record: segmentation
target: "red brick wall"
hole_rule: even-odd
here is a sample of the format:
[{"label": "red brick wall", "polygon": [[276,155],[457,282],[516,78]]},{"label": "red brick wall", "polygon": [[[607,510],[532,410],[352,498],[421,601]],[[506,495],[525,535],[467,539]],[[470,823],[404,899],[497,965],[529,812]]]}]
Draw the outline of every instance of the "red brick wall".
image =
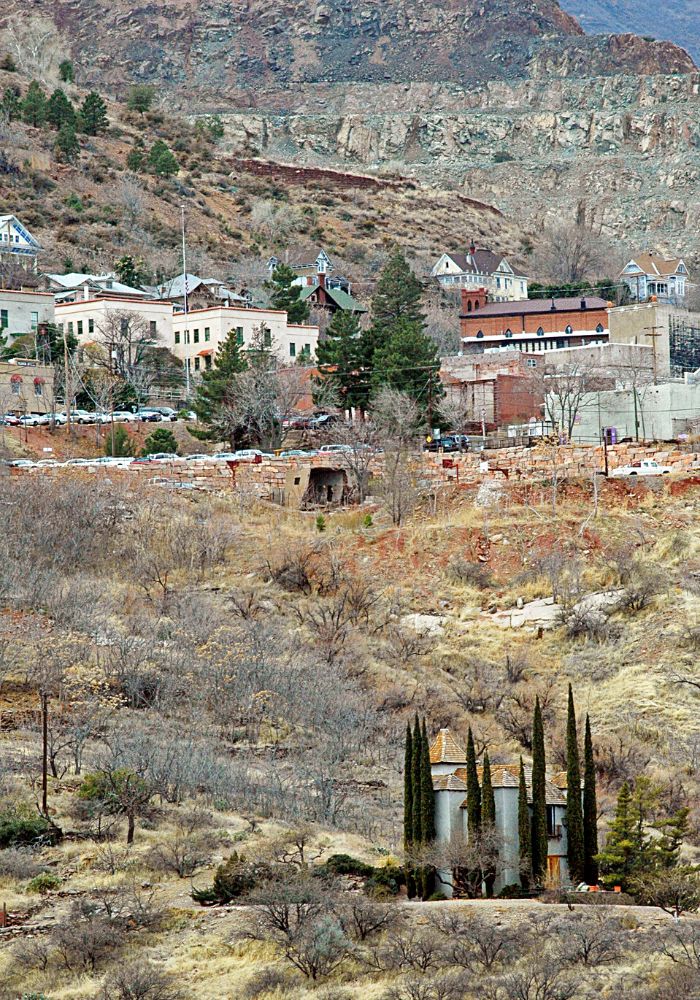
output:
[{"label": "red brick wall", "polygon": [[502,336],[509,327],[515,335],[522,332],[535,334],[540,326],[544,330],[545,336],[563,332],[568,324],[575,331],[594,330],[599,323],[606,329],[608,325],[607,309],[602,307],[593,309],[555,310],[545,309],[541,311],[527,314],[495,316],[482,315],[477,311],[460,317],[461,336],[475,337],[480,329],[485,336]]},{"label": "red brick wall", "polygon": [[541,418],[542,395],[538,391],[533,379],[526,376],[499,374],[496,378],[496,412],[495,416],[496,424],[500,427],[506,424],[527,420],[531,417]]}]

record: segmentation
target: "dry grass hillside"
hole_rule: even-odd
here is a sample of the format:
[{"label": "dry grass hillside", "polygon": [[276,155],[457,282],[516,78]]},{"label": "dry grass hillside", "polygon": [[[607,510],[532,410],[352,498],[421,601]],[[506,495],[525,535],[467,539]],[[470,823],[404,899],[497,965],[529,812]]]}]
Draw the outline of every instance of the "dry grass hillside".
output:
[{"label": "dry grass hillside", "polygon": [[[74,480],[14,479],[0,488],[6,518],[2,541],[1,835],[17,817],[36,817],[40,795],[39,691],[49,694],[49,815],[65,836],[58,845],[0,850],[0,902],[5,901],[13,927],[0,933],[3,998],[42,992],[49,1000],[148,997],[434,1000],[607,997],[611,1000],[697,996],[697,966],[689,956],[700,940],[696,919],[686,916],[677,929],[659,910],[564,907],[504,900],[457,904],[405,904],[386,894],[401,856],[403,732],[416,711],[427,716],[430,730],[449,725],[463,740],[468,725],[495,762],[528,754],[535,693],[543,703],[549,764],[561,767],[567,682],[573,683],[579,713],[592,716],[603,834],[622,780],[647,778],[652,821],[660,821],[684,803],[691,807],[691,833],[683,852],[692,859],[699,841],[697,660],[700,560],[697,483],[605,484],[596,512],[588,483],[560,484],[555,508],[550,482],[506,486],[487,503],[470,488],[422,506],[400,527],[393,527],[379,499],[365,510],[328,515],[320,532],[313,516],[272,509],[235,494],[164,498],[76,476]],[[211,886],[218,865],[232,855],[238,879],[273,865],[274,889],[252,888],[245,906],[200,908],[189,893]],[[556,593],[561,615],[511,629],[507,613]],[[350,855],[369,869],[343,876],[324,863],[335,854]],[[127,792],[117,780],[109,795],[95,796],[100,781],[118,774],[139,776]],[[580,602],[602,592],[615,595],[612,603]],[[137,977],[152,982],[151,992],[134,993]],[[502,944],[491,959],[477,942]],[[133,844],[126,846],[128,815],[133,817]]]}]

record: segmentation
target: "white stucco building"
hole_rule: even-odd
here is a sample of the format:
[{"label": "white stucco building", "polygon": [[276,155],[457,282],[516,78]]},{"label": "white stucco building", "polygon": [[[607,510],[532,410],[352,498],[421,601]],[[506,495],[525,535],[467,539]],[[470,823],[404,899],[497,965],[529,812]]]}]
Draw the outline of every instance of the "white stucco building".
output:
[{"label": "white stucco building", "polygon": [[0,332],[8,347],[17,337],[36,332],[40,323],[54,323],[54,299],[50,293],[28,290],[0,289]]},{"label": "white stucco building", "polygon": [[112,296],[104,295],[97,298],[79,298],[74,301],[61,301],[55,305],[55,320],[60,330],[75,336],[80,345],[91,343],[105,343],[109,338],[109,332],[114,323],[125,317],[141,320],[145,331],[158,347],[172,346],[173,311],[171,303],[137,298],[133,299],[122,295]]},{"label": "white stucco building", "polygon": [[[448,842],[454,837],[469,838],[466,795],[466,753],[453,737],[449,729],[441,729],[430,749],[430,756],[435,802],[435,823],[437,840]],[[496,811],[496,829],[501,841],[501,860],[503,869],[496,878],[494,889],[496,895],[505,885],[520,884],[519,861],[518,805],[519,791],[519,765],[491,764],[491,773]],[[546,785],[548,844],[547,879],[551,886],[565,884],[569,881],[567,856],[565,775],[548,775]],[[453,890],[453,872],[442,872],[440,890],[451,898]],[[529,801],[531,801],[531,767],[525,766],[525,773]],[[479,765],[477,771],[481,782],[482,769]]]},{"label": "white stucco building", "polygon": [[250,348],[259,342],[266,348],[276,352],[281,361],[294,362],[303,354],[311,361],[315,356],[319,333],[318,326],[291,324],[287,323],[287,312],[278,310],[218,306],[210,308],[193,310],[186,314],[179,312],[173,315],[173,335],[171,351],[188,366],[192,374],[209,369],[212,365],[219,346],[233,329],[236,333],[237,341],[242,349]]}]

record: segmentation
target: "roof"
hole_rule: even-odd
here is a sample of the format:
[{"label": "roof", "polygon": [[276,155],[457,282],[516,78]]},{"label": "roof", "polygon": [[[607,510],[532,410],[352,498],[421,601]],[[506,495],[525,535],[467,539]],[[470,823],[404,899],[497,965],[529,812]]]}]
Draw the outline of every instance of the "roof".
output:
[{"label": "roof", "polygon": [[[326,285],[325,290],[327,294],[336,304],[341,310],[364,313],[368,310],[358,302],[353,296],[341,289],[332,287]],[[300,296],[301,301],[305,301],[312,293],[318,289],[318,281],[311,285],[303,286]]]},{"label": "roof", "polygon": [[42,249],[41,245],[38,241],[23,225],[15,215],[10,214],[0,215],[0,226],[12,224],[25,239],[38,250]]},{"label": "roof", "polygon": [[187,294],[191,295],[196,289],[203,285],[215,297],[224,300],[230,299],[243,302],[247,300],[242,296],[227,289],[222,281],[214,278],[202,278],[193,274],[184,272],[155,287],[158,297],[165,299],[176,298],[174,299],[184,298],[185,292],[185,280],[187,288]]},{"label": "roof", "polygon": [[490,250],[485,248],[476,248],[473,253],[468,254],[464,253],[446,253],[461,270],[468,273],[491,274],[497,270],[505,256],[497,254]]},{"label": "roof", "polygon": [[434,791],[442,791],[444,790],[465,792],[467,788],[465,781],[454,774],[447,774],[433,777],[433,787]]},{"label": "roof", "polygon": [[631,264],[635,264],[641,272],[648,275],[665,276],[672,275],[676,273],[680,264],[685,262],[679,257],[666,259],[647,252],[636,256],[629,261],[624,270],[626,270]]},{"label": "roof", "polygon": [[462,764],[466,764],[466,754],[460,745],[456,742],[449,729],[443,727],[438,733],[430,749],[430,760],[431,764],[447,763]]},{"label": "roof", "polygon": [[58,274],[46,274],[47,278],[59,285],[66,291],[72,291],[84,285],[89,284],[114,293],[139,297],[143,297],[147,294],[141,289],[137,289],[122,283],[109,274],[101,275],[96,275],[72,272],[64,275]]},{"label": "roof", "polygon": [[492,316],[515,316],[527,314],[546,313],[557,311],[579,312],[607,308],[608,304],[606,300],[596,296],[577,297],[563,297],[491,303],[485,305],[471,313],[462,314],[459,318],[478,319],[481,315]]},{"label": "roof", "polygon": [[[493,788],[500,788],[509,787],[518,789],[519,785],[519,764],[491,764],[491,779]],[[566,798],[564,792],[567,783],[562,786],[554,783],[553,776],[561,781],[561,772],[557,772],[556,776],[546,775],[545,786],[546,803],[550,805],[566,805]],[[530,798],[532,779],[532,766],[525,763],[524,768],[526,785],[528,792],[528,798]],[[483,768],[480,764],[477,768],[480,783],[483,775]]]}]

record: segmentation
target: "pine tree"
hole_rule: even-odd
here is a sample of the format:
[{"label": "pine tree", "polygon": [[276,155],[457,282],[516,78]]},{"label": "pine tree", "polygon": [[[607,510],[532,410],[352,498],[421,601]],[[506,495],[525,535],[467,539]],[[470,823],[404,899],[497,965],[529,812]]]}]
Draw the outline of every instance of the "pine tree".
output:
[{"label": "pine tree", "polygon": [[35,80],[30,83],[25,96],[22,102],[22,119],[27,124],[36,127],[41,127],[46,123],[47,103],[45,94],[38,81]]},{"label": "pine tree", "polygon": [[10,86],[5,89],[0,107],[0,111],[5,115],[8,121],[18,120],[22,115],[22,103],[19,96],[20,92],[18,87]]},{"label": "pine tree", "polygon": [[618,795],[615,817],[610,827],[605,847],[596,858],[605,883],[609,885],[620,885],[627,890],[634,875],[639,868],[639,841],[637,819],[629,786],[626,781],[622,786]]},{"label": "pine tree", "polygon": [[377,347],[372,356],[373,369],[372,380],[375,390],[386,385],[408,394],[419,403],[422,409],[433,414],[444,393],[439,376],[440,364],[436,343],[425,334],[418,322],[401,317],[387,329],[387,336]]},{"label": "pine tree", "polygon": [[468,837],[473,838],[478,836],[480,830],[482,806],[481,801],[481,789],[479,784],[473,735],[470,727],[468,733],[466,755],[467,814],[468,824]]},{"label": "pine tree", "polygon": [[520,864],[520,877],[522,888],[527,891],[530,884],[532,866],[531,851],[531,824],[530,811],[528,806],[527,789],[525,772],[522,755],[520,759],[518,805],[519,856]]},{"label": "pine tree", "polygon": [[653,859],[661,867],[666,869],[676,867],[680,859],[680,853],[683,842],[690,832],[689,815],[689,807],[682,807],[670,817],[655,824],[655,828],[662,836],[653,844]]},{"label": "pine tree", "polygon": [[127,108],[143,114],[151,108],[155,95],[155,90],[153,86],[142,84],[137,84],[130,87],[127,99]]},{"label": "pine tree", "polygon": [[72,61],[65,59],[59,65],[59,77],[62,82],[67,83],[74,83],[74,67]]},{"label": "pine tree", "polygon": [[158,176],[167,177],[178,173],[179,166],[175,157],[167,145],[162,139],[158,139],[153,145],[150,150],[146,161],[149,169]]},{"label": "pine tree", "polygon": [[176,454],[177,452],[177,441],[172,431],[169,428],[159,427],[150,434],[145,440],[141,455],[146,456],[162,452]]},{"label": "pine tree", "polygon": [[112,434],[106,435],[105,451],[105,455],[115,457],[129,457],[133,455],[133,448],[131,440],[126,429],[123,424],[118,424],[114,430],[114,447],[112,447]]},{"label": "pine tree", "polygon": [[126,160],[126,165],[129,170],[136,173],[143,169],[145,157],[145,152],[143,142],[139,137],[134,141],[134,145],[127,155]]},{"label": "pine tree", "polygon": [[[407,723],[405,745],[404,776],[404,853],[409,857],[413,843],[413,810],[414,806],[413,797],[413,741],[410,723]],[[405,870],[408,898],[414,898],[416,891],[414,873],[410,865],[406,863]]]},{"label": "pine tree", "polygon": [[585,727],[584,756],[583,830],[584,836],[584,879],[588,885],[596,885],[598,881],[598,865],[596,859],[598,852],[596,775],[590,721],[587,714]]},{"label": "pine tree", "polygon": [[56,88],[46,103],[46,121],[58,132],[63,125],[69,125],[75,128],[76,122],[76,118],[75,109],[63,90]]},{"label": "pine tree", "polygon": [[80,119],[82,130],[86,135],[95,136],[107,129],[109,123],[106,104],[100,95],[96,91],[92,91],[85,97],[80,110]]},{"label": "pine tree", "polygon": [[422,328],[426,317],[420,307],[423,290],[422,285],[410,268],[402,252],[397,248],[392,254],[381,273],[372,302],[371,316],[372,326],[377,340],[377,344],[385,340],[391,330],[399,320],[405,320]]},{"label": "pine tree", "polygon": [[338,393],[340,404],[345,410],[356,406],[363,410],[367,409],[369,394],[370,361],[366,356],[359,320],[355,313],[339,309],[333,316],[325,332],[325,337],[317,344],[316,357],[319,368],[318,382],[332,385]]},{"label": "pine tree", "polygon": [[231,447],[235,449],[237,436],[240,432],[239,428],[231,426],[227,418],[227,405],[233,401],[236,385],[236,376],[247,368],[246,360],[241,356],[238,344],[236,330],[232,329],[219,346],[212,368],[203,372],[193,403],[193,407],[199,420],[206,428],[193,428],[190,433],[202,440],[229,440]]},{"label": "pine tree", "polygon": [[[481,829],[486,833],[492,833],[495,829],[496,814],[495,807],[495,800],[492,782],[489,755],[485,750],[483,761],[481,796]],[[487,897],[492,898],[495,879],[495,873],[489,865],[484,876]]]},{"label": "pine tree", "polygon": [[298,324],[305,323],[309,317],[309,305],[301,299],[302,286],[295,284],[297,276],[293,269],[286,264],[280,263],[275,268],[269,281],[265,283],[265,288],[270,291],[271,308],[286,311],[289,323]]},{"label": "pine tree", "polygon": [[536,697],[533,724],[532,802],[532,822],[531,849],[533,878],[536,884],[542,884],[547,870],[548,845],[546,803],[544,731],[539,697]]},{"label": "pine tree", "polygon": [[68,162],[75,162],[79,156],[80,150],[80,146],[73,125],[66,123],[61,127],[56,138],[55,147],[58,154]]},{"label": "pine tree", "polygon": [[412,840],[415,848],[423,843],[422,818],[422,811],[420,807],[422,800],[422,778],[423,774],[422,761],[422,736],[418,717],[416,714],[414,724],[412,748],[412,763],[413,793],[412,800],[414,805],[412,817],[413,823],[413,833]]},{"label": "pine tree", "polygon": [[574,701],[572,687],[569,683],[568,696],[567,741],[566,748],[567,772],[567,805],[566,809],[567,829],[567,851],[570,877],[575,884],[585,878],[585,862],[584,835],[581,793],[581,775]]},{"label": "pine tree", "polygon": [[114,262],[114,270],[121,282],[131,287],[137,287],[147,272],[143,260],[130,254],[125,254]]}]

